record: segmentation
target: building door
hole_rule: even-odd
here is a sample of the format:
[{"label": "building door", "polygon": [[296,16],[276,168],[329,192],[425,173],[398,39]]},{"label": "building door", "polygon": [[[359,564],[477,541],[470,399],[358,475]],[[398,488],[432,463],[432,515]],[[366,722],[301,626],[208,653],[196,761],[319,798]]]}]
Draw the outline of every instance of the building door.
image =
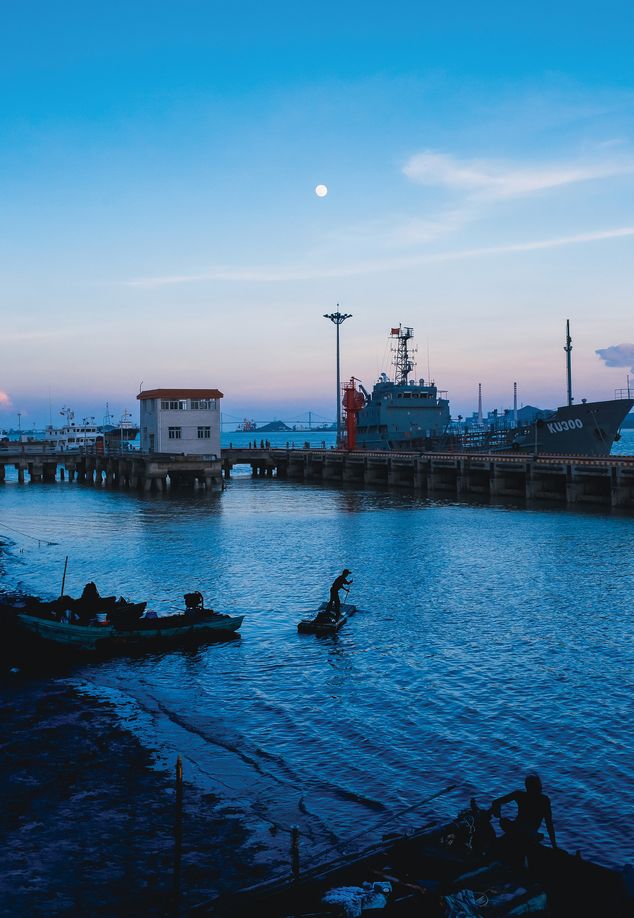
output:
[{"label": "building door", "polygon": [[149,450],[150,452],[154,452],[155,444],[155,436],[152,432],[152,434],[149,434]]}]

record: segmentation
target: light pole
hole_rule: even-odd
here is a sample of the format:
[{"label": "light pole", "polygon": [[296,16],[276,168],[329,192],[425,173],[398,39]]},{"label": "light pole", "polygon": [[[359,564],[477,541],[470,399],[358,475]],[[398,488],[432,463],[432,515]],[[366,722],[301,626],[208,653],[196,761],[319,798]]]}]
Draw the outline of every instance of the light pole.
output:
[{"label": "light pole", "polygon": [[337,304],[337,312],[329,314],[324,314],[324,317],[332,321],[336,328],[336,374],[337,400],[336,445],[340,446],[341,424],[341,398],[340,375],[340,350],[339,329],[342,323],[348,318],[352,317],[352,314],[347,314],[339,312],[339,304]]}]

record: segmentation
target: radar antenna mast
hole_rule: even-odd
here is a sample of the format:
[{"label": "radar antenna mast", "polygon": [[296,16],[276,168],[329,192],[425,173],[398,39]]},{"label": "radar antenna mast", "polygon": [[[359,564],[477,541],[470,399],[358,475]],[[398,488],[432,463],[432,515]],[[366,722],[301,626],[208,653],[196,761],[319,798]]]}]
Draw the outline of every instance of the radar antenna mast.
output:
[{"label": "radar antenna mast", "polygon": [[566,355],[567,383],[567,402],[568,406],[572,406],[573,402],[572,387],[571,362],[572,342],[570,334],[570,320],[566,320],[566,344],[564,348]]},{"label": "radar antenna mast", "polygon": [[394,358],[393,363],[395,374],[395,384],[407,385],[409,373],[413,371],[414,367],[414,362],[409,358],[408,342],[413,336],[413,328],[400,326],[397,328],[391,328],[390,337],[396,341],[393,347]]}]

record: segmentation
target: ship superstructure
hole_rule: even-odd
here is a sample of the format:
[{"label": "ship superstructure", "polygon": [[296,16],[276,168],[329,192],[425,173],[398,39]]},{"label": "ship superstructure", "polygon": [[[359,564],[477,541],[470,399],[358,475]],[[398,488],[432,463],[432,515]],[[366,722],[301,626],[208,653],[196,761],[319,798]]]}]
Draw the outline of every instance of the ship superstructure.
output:
[{"label": "ship superstructure", "polygon": [[446,391],[438,390],[433,381],[409,381],[414,368],[409,343],[413,337],[413,328],[400,326],[391,330],[394,376],[392,380],[383,372],[370,394],[360,385],[366,404],[356,412],[356,447],[365,450],[515,452],[591,456],[608,456],[622,423],[634,406],[634,398],[629,397],[590,403],[584,399],[576,405],[572,396],[570,353],[572,349],[569,324],[566,324],[566,344],[567,404],[554,411],[542,412],[532,423],[517,424],[517,408],[513,413],[513,422],[507,415],[484,421],[480,404],[478,425],[466,428],[452,422]]},{"label": "ship superstructure", "polygon": [[79,422],[75,420],[75,413],[72,409],[65,407],[59,413],[65,417],[65,423],[59,428],[48,427],[46,431],[47,439],[60,449],[70,451],[91,448],[95,447],[98,439],[103,439],[101,430],[96,424],[94,417],[85,417]]},{"label": "ship superstructure", "polygon": [[409,378],[414,369],[414,363],[410,355],[409,343],[413,336],[413,328],[400,326],[391,329],[390,334],[394,357],[393,361],[394,375],[392,380],[383,372],[370,394],[360,386],[367,402],[358,414],[357,433],[357,443],[360,448],[388,450],[410,449],[423,450],[432,449],[437,441],[448,433],[451,422],[449,403],[445,392],[438,390],[434,382],[422,380],[414,381]]}]

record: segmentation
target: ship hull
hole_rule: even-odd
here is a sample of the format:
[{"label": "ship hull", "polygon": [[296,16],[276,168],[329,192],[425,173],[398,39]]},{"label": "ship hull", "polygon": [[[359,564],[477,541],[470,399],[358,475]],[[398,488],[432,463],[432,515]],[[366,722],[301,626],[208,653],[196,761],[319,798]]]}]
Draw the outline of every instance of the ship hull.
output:
[{"label": "ship hull", "polygon": [[408,419],[408,430],[399,430],[395,424],[384,439],[359,435],[357,443],[358,448],[369,450],[432,452],[506,452],[510,451],[534,455],[541,454],[576,455],[591,457],[603,457],[609,455],[622,423],[634,406],[634,399],[615,399],[560,407],[549,417],[518,428],[510,428],[492,425],[460,434],[447,434],[440,432],[424,437],[412,434],[412,418]]},{"label": "ship hull", "polygon": [[622,423],[634,404],[633,399],[618,399],[560,407],[551,418],[538,421],[529,428],[514,432],[510,442],[511,449],[518,452],[593,456],[599,457],[609,455]]}]

